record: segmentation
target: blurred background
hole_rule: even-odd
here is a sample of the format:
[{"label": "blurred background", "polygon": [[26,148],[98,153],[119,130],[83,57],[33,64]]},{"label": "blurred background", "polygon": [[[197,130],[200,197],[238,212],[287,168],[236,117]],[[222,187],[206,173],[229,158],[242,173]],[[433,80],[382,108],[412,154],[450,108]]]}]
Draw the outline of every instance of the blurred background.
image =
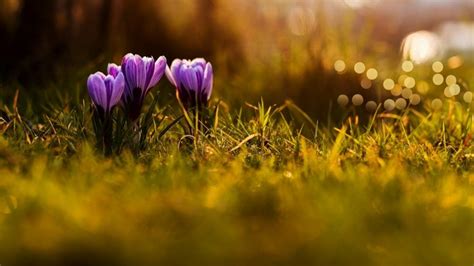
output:
[{"label": "blurred background", "polygon": [[[262,98],[269,103],[280,103],[289,98],[318,119],[332,114],[336,104],[363,106],[370,98],[376,103],[383,103],[385,99],[398,96],[394,91],[408,88],[413,90],[407,99],[417,92],[420,97],[428,93],[427,85],[433,86],[432,77],[434,72],[443,74],[443,80],[452,70],[463,69],[455,78],[464,92],[473,87],[474,35],[474,1],[468,0],[152,0],[0,0],[0,48],[3,56],[0,65],[0,104],[9,101],[17,89],[29,99],[46,99],[52,90],[65,95],[70,94],[79,98],[86,96],[85,81],[89,74],[98,70],[105,71],[107,62],[120,62],[122,56],[128,52],[157,57],[164,54],[168,59],[204,57],[212,61],[215,69],[215,97],[239,106],[245,101],[254,102]],[[161,86],[168,96],[173,94],[165,80]],[[432,62],[441,62],[441,70],[435,68]],[[363,104],[358,99],[354,99],[354,95],[361,95]],[[416,77],[416,85],[411,83],[411,76]],[[411,71],[417,75],[402,75]],[[445,86],[440,86],[441,96]]]}]

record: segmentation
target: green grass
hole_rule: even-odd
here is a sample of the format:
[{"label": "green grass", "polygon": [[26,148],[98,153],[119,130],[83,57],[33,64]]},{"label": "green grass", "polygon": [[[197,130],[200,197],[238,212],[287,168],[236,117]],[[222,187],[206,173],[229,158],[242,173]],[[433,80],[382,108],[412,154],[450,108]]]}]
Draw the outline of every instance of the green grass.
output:
[{"label": "green grass", "polygon": [[186,136],[184,120],[169,129],[162,137],[158,135],[180,114],[156,106],[145,147],[124,146],[119,155],[104,157],[95,147],[88,103],[62,108],[57,107],[29,121],[10,106],[7,119],[2,120],[0,142],[0,264],[5,265],[472,265],[474,245],[474,151],[472,144],[472,116],[468,107],[449,102],[443,110],[411,110],[391,115],[380,113],[372,116],[362,125],[354,114],[335,127],[320,126],[293,104],[265,107],[263,101],[256,106],[246,105],[240,110],[229,110],[221,103],[212,125],[193,136]]}]

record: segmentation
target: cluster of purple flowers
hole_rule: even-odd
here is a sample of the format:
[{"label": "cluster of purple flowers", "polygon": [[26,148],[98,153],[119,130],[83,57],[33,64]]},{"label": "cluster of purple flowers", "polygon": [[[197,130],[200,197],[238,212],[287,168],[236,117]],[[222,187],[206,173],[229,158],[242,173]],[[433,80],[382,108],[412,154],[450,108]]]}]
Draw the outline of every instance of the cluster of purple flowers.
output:
[{"label": "cluster of purple flowers", "polygon": [[108,117],[113,107],[119,105],[123,107],[131,121],[137,120],[140,114],[145,97],[152,87],[156,86],[165,73],[168,79],[176,88],[178,99],[186,109],[197,108],[201,108],[207,104],[212,92],[213,82],[213,72],[212,65],[201,58],[190,60],[185,60],[177,59],[172,62],[171,67],[167,66],[166,58],[162,56],[155,60],[153,57],[142,57],[138,55],[128,54],[123,57],[121,66],[114,64],[109,64],[107,74],[99,72],[90,75],[87,81],[88,92],[97,111],[105,117]]}]

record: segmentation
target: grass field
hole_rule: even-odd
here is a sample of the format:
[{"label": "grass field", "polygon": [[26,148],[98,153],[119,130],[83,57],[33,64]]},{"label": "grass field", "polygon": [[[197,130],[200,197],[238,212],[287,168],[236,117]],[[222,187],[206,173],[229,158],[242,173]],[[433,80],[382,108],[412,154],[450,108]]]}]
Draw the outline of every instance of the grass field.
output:
[{"label": "grass field", "polygon": [[145,146],[124,145],[116,155],[104,157],[95,147],[88,101],[50,108],[42,114],[31,114],[28,118],[18,112],[17,103],[6,103],[0,126],[0,265],[473,265],[474,258],[474,156],[471,107],[447,99],[443,109],[433,111],[427,103],[422,109],[388,113],[379,111],[360,122],[357,113],[350,112],[341,124],[320,125],[290,102],[280,106],[265,106],[263,102],[227,109],[225,104],[213,102],[213,124],[190,137],[181,121],[169,128],[179,114],[158,106],[154,107]]}]

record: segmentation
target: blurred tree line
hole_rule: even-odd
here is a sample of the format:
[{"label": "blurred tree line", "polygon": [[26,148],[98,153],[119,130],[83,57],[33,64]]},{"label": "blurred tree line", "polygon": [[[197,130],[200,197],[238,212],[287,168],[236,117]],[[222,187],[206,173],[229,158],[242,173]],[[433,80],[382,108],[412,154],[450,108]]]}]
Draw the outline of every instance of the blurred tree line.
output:
[{"label": "blurred tree line", "polygon": [[[88,62],[113,58],[119,61],[121,55],[128,52],[159,56],[165,53],[168,58],[201,56],[212,57],[214,51],[225,49],[233,53],[239,53],[230,31],[221,28],[225,24],[215,21],[216,0],[171,1],[151,0],[130,1],[124,0],[0,0],[0,34],[1,38],[0,47],[4,55],[0,69],[0,76],[3,80],[12,79],[26,84],[48,80],[60,69],[59,76],[68,68],[73,68]],[[174,31],[172,25],[180,22],[180,32]],[[180,16],[188,16],[193,18],[179,22]]]}]

